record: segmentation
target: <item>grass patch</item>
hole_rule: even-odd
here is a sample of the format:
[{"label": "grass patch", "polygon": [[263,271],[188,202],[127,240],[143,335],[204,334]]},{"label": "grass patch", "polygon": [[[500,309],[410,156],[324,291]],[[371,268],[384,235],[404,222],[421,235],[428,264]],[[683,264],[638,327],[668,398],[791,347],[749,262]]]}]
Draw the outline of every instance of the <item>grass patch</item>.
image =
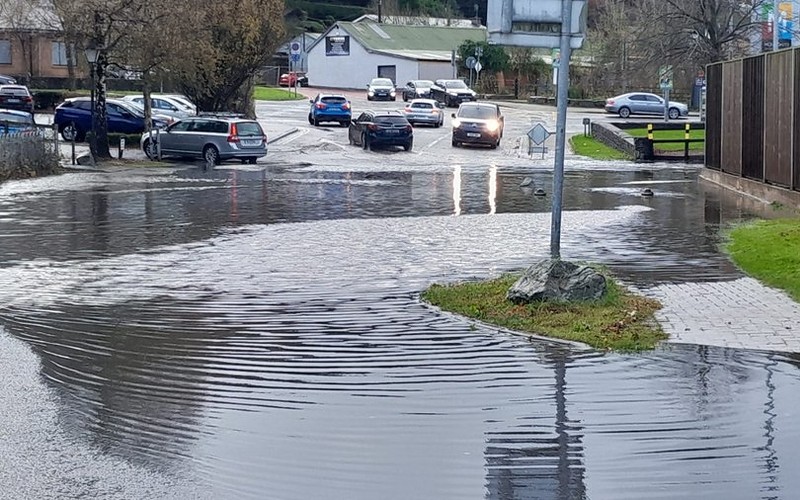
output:
[{"label": "grass patch", "polygon": [[632,158],[624,153],[605,144],[591,137],[580,135],[574,135],[569,141],[574,153],[579,155],[588,157],[599,160],[632,160]]},{"label": "grass patch", "polygon": [[[654,130],[653,137],[656,140],[660,139],[681,140],[685,138],[685,130]],[[656,150],[667,151],[684,151],[684,143],[662,143],[660,144],[655,144]],[[633,137],[647,137],[647,128],[634,128],[632,129],[627,129],[624,131]],[[690,139],[701,139],[705,140],[705,130],[697,129],[690,130]],[[689,144],[689,151],[704,151],[704,142],[695,142]]]},{"label": "grass patch", "polygon": [[785,291],[796,301],[800,302],[800,219],[787,219],[765,220],[738,226],[729,231],[725,248],[735,263],[747,273],[769,285]]},{"label": "grass patch", "polygon": [[276,101],[299,100],[308,99],[304,95],[298,92],[296,96],[295,95],[294,90],[288,90],[280,88],[257,86],[256,85],[253,96],[255,100]]},{"label": "grass patch", "polygon": [[651,349],[667,336],[653,318],[654,312],[662,307],[658,301],[638,296],[626,290],[612,280],[608,279],[608,292],[605,297],[597,301],[578,303],[548,303],[517,305],[506,299],[506,292],[520,276],[506,275],[494,280],[432,286],[421,295],[423,300],[442,309],[484,322],[519,331],[550,337],[585,343],[599,349],[629,351]]}]

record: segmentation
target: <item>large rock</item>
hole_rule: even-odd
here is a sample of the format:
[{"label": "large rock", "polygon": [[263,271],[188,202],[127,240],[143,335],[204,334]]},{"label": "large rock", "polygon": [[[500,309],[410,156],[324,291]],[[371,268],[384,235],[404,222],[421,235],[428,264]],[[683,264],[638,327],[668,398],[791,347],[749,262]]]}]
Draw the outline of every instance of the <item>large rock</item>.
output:
[{"label": "large rock", "polygon": [[517,304],[547,301],[583,301],[600,299],[606,291],[606,280],[603,275],[586,266],[580,266],[570,262],[556,259],[548,259],[535,264],[526,270],[522,277],[507,291],[507,299]]}]

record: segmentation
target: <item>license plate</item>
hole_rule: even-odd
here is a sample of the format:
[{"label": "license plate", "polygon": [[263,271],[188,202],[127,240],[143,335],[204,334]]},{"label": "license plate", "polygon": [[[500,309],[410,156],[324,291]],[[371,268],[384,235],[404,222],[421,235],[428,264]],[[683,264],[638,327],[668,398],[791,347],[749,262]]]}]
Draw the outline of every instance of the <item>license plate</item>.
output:
[{"label": "license plate", "polygon": [[481,137],[481,134],[479,133],[466,133],[467,137],[473,138],[477,138]]},{"label": "license plate", "polygon": [[242,145],[245,146],[257,146],[261,145],[261,140],[242,140]]},{"label": "license plate", "polygon": [[398,130],[393,129],[392,129],[385,130],[385,133],[390,134],[399,134],[400,131]]},{"label": "license plate", "polygon": [[18,103],[22,101],[20,99],[12,98],[8,98],[5,100],[9,103]]}]

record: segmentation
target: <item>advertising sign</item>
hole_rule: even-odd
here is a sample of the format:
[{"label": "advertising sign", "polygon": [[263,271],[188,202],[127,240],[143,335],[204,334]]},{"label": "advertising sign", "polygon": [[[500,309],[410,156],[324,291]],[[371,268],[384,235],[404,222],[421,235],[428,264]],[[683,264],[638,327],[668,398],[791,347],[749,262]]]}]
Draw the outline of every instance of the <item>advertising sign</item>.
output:
[{"label": "advertising sign", "polygon": [[793,4],[790,2],[784,2],[779,4],[778,9],[777,27],[778,31],[779,48],[786,48],[792,46],[793,30]]},{"label": "advertising sign", "polygon": [[347,35],[334,35],[326,37],[326,56],[350,56],[350,37]]}]

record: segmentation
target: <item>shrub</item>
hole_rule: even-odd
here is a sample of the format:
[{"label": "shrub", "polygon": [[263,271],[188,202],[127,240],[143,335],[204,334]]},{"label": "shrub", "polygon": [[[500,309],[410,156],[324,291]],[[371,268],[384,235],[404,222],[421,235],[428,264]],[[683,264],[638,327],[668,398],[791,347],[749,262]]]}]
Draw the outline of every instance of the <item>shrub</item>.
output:
[{"label": "shrub", "polygon": [[0,181],[11,179],[34,177],[53,174],[60,171],[59,154],[53,149],[53,141],[40,136],[5,136],[0,138]]}]

